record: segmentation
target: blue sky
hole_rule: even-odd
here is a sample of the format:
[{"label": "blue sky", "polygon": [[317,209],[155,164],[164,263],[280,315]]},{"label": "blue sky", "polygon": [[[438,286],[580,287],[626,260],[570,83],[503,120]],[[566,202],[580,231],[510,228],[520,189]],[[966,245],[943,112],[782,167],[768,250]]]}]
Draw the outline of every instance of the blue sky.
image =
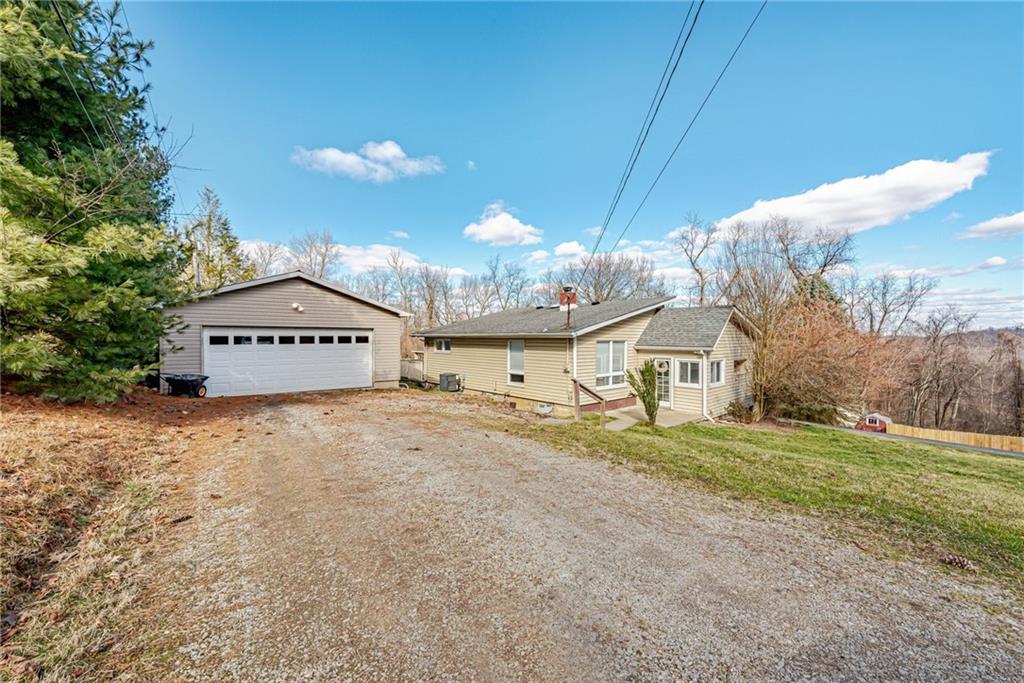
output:
[{"label": "blue sky", "polygon": [[[411,259],[475,272],[495,252],[539,270],[590,247],[611,197],[689,3],[452,4],[230,3],[127,3],[133,33],[156,41],[149,72],[154,110],[180,140],[193,135],[179,158],[175,178],[182,195],[177,211],[191,210],[203,184],[217,190],[241,239],[283,241],[308,229],[330,229],[341,244],[347,268],[356,271],[379,262],[390,247],[401,247]],[[843,225],[857,230],[858,269],[870,272],[917,270],[941,277],[933,305],[951,300],[977,312],[982,325],[1024,321],[1024,35],[1021,3],[813,3],[771,2],[660,183],[628,232],[626,249],[651,256],[668,277],[685,276],[665,237],[692,211],[709,220],[783,213],[801,221]],[[618,234],[754,14],[757,3],[707,3],[609,232]]]}]

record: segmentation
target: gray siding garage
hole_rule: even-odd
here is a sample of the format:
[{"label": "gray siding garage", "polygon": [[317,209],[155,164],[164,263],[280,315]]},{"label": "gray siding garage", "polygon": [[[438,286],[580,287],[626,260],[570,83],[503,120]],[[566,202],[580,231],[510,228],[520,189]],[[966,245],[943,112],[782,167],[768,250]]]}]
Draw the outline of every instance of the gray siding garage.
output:
[{"label": "gray siding garage", "polygon": [[161,373],[197,373],[209,375],[207,396],[238,395],[347,388],[397,386],[400,376],[400,345],[403,311],[362,297],[336,285],[297,271],[237,284],[199,295],[195,300],[166,310],[179,321],[179,329],[172,330],[161,343]]}]

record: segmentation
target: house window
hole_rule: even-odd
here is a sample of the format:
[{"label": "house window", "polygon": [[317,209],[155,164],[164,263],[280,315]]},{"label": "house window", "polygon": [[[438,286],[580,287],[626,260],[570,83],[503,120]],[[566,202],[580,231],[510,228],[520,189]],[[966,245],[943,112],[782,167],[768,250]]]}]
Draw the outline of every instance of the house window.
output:
[{"label": "house window", "polygon": [[367,336],[356,336],[355,339],[355,343],[360,344],[368,344],[369,342],[369,337]]},{"label": "house window", "polygon": [[436,352],[451,352],[451,339],[445,338],[446,339],[436,338],[434,341],[434,348]]},{"label": "house window", "polygon": [[278,344],[295,344],[295,337],[290,335],[288,336],[278,336]]},{"label": "house window", "polygon": [[717,386],[724,383],[724,364],[722,360],[716,360],[710,362],[709,372],[710,378],[709,386]]},{"label": "house window", "polygon": [[341,344],[351,344],[352,342],[352,338],[353,337],[345,335],[347,336],[339,336],[338,339],[338,343]]},{"label": "house window", "polygon": [[261,335],[257,337],[257,345],[270,345],[274,344],[274,335],[269,335],[265,336]]},{"label": "house window", "polygon": [[508,384],[524,384],[525,380],[525,342],[522,340],[509,340],[507,344],[507,354]]},{"label": "house window", "polygon": [[596,375],[595,379],[597,387],[615,387],[625,385],[625,364],[626,354],[625,341],[598,341],[597,345],[596,358]]},{"label": "house window", "polygon": [[323,336],[319,336],[319,344],[330,344],[334,343],[334,337],[330,335]]},{"label": "house window", "polygon": [[252,337],[247,335],[243,336],[239,335],[233,337],[233,343],[236,345],[252,345]]},{"label": "house window", "polygon": [[229,339],[227,335],[221,336],[209,336],[209,345],[228,345]]},{"label": "house window", "polygon": [[701,378],[700,367],[700,361],[696,360],[677,360],[677,369],[676,382],[677,386],[692,387],[700,387]]},{"label": "house window", "polygon": [[878,419],[874,417],[868,417],[866,421],[868,426],[877,426],[878,424]]},{"label": "house window", "polygon": [[299,336],[299,344],[315,344],[315,336]]}]

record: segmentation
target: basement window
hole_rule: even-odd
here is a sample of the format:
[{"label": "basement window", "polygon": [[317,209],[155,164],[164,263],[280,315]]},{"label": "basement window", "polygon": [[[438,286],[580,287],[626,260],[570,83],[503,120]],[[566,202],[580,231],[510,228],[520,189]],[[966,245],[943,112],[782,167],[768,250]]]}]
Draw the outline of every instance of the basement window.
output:
[{"label": "basement window", "polygon": [[522,340],[509,340],[507,343],[507,359],[508,383],[511,384],[521,385],[525,383],[525,342]]},{"label": "basement window", "polygon": [[209,336],[209,345],[228,345],[229,341],[229,337],[225,335],[220,335],[216,336]]}]

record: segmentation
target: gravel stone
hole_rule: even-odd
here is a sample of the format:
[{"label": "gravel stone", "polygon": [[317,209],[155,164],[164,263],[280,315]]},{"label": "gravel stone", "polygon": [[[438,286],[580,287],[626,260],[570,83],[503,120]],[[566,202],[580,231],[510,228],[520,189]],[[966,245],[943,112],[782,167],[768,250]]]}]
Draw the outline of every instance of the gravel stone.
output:
[{"label": "gravel stone", "polygon": [[180,645],[168,664],[178,680],[332,681],[337,680],[790,680],[1019,681],[1024,679],[1024,610],[1016,597],[992,584],[913,563],[877,558],[829,534],[823,522],[689,490],[601,461],[573,457],[499,431],[486,431],[470,418],[519,419],[481,402],[415,391],[328,394],[267,401],[250,420],[267,433],[217,450],[194,486],[195,518],[164,557],[156,589],[173,607],[162,617]]}]

